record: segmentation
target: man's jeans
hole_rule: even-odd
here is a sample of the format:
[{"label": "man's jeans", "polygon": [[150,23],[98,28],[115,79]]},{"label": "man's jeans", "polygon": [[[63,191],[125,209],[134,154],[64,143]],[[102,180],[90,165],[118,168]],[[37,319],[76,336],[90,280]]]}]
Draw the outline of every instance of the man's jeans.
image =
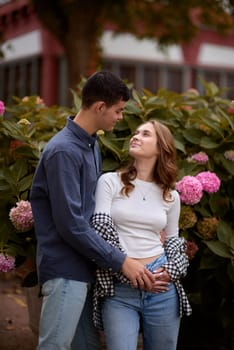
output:
[{"label": "man's jeans", "polygon": [[37,350],[100,350],[101,346],[98,333],[93,324],[92,319],[92,309],[91,298],[88,292],[89,287],[88,283],[64,279],[62,278],[55,278],[57,279],[50,280],[43,284],[42,291],[43,299],[39,331],[39,340]]},{"label": "man's jeans", "polygon": [[[139,330],[141,323],[143,332],[144,350],[176,350],[180,321],[179,312],[178,295],[173,283],[170,283],[169,290],[163,293],[150,293],[139,289],[135,289],[126,284],[115,283],[115,295],[112,297],[107,297],[103,303],[102,308],[102,313],[105,337],[108,350],[136,350]],[[147,268],[152,271],[157,269],[160,265],[166,261],[165,254],[159,258],[158,264],[156,260],[153,264],[147,265]]]}]

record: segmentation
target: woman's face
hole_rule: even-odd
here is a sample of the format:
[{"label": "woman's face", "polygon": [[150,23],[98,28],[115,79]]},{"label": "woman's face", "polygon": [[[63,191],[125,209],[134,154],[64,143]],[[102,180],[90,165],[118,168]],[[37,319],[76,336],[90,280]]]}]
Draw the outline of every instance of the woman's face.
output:
[{"label": "woman's face", "polygon": [[157,139],[154,127],[152,123],[148,122],[138,127],[130,140],[129,152],[132,157],[135,158],[157,158]]}]

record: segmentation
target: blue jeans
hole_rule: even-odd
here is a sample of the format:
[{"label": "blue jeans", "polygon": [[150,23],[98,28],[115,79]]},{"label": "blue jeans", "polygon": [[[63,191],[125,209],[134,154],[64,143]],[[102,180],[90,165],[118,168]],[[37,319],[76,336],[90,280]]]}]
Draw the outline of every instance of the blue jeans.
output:
[{"label": "blue jeans", "polygon": [[[137,346],[138,336],[141,324],[143,335],[143,340],[144,350],[176,350],[177,341],[180,323],[178,294],[172,282],[170,283],[169,290],[163,293],[150,293],[139,289],[135,289],[126,284],[115,283],[115,296],[105,298],[102,307],[102,315],[105,337],[108,350],[136,350]],[[165,254],[151,264],[147,265],[148,269],[156,270],[166,259]]]},{"label": "blue jeans", "polygon": [[88,283],[64,279],[62,278],[55,278],[57,279],[50,280],[43,284],[42,291],[43,299],[39,330],[39,337],[37,350],[101,350],[101,345],[99,335],[92,322],[92,309],[91,298],[88,291],[89,287]]}]

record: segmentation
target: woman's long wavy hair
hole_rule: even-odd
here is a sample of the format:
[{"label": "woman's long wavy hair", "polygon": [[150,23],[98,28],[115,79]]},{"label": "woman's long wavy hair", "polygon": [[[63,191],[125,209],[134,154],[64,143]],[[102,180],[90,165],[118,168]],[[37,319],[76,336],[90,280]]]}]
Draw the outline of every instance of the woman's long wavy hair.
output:
[{"label": "woman's long wavy hair", "polygon": [[[156,145],[158,153],[157,158],[154,169],[153,177],[153,181],[162,188],[163,192],[163,197],[165,201],[171,200],[170,191],[174,188],[178,172],[177,164],[176,159],[176,151],[173,137],[168,127],[161,123],[155,120],[148,121],[153,125],[157,139],[157,143]],[[121,193],[128,196],[130,192],[135,188],[132,182],[137,176],[137,170],[134,165],[135,161],[133,157],[125,168],[119,170],[120,175],[122,181],[124,185],[122,189],[121,188]],[[142,125],[149,123],[147,122]]]}]

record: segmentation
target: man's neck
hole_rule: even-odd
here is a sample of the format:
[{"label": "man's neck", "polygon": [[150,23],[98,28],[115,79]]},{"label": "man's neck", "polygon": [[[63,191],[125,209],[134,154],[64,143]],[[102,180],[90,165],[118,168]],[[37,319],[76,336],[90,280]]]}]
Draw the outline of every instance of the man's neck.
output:
[{"label": "man's neck", "polygon": [[95,124],[94,119],[92,116],[92,112],[88,111],[89,110],[85,111],[81,109],[76,115],[73,121],[78,125],[90,135],[92,135],[96,133],[98,129],[97,129]]}]

